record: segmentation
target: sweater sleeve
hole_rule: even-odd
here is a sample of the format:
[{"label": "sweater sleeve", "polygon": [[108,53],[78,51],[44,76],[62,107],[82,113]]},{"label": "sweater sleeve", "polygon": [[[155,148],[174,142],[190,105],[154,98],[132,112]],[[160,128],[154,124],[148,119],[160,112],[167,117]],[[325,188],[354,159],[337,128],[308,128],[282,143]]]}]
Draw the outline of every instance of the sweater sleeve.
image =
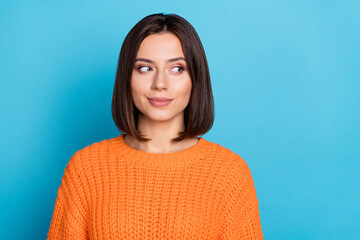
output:
[{"label": "sweater sleeve", "polygon": [[77,151],[71,158],[65,169],[61,184],[58,190],[57,196],[51,222],[49,231],[48,232],[48,240],[84,239],[88,239],[86,228],[87,230],[86,211],[87,207],[86,198],[86,193],[83,176],[84,176],[80,162],[79,154]]},{"label": "sweater sleeve", "polygon": [[225,200],[224,218],[222,230],[222,233],[219,239],[234,240],[258,240],[263,239],[260,220],[260,214],[258,208],[259,203],[258,202],[254,185],[250,170],[245,161],[238,156],[237,161],[240,167],[233,167],[230,182],[229,190]]}]

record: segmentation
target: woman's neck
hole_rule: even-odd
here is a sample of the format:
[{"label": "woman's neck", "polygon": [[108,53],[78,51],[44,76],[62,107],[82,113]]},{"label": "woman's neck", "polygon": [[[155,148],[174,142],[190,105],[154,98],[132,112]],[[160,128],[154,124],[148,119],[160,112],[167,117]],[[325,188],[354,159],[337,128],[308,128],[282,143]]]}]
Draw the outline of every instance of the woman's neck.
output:
[{"label": "woman's neck", "polygon": [[126,135],[124,139],[127,145],[137,150],[154,153],[168,153],[181,151],[192,146],[196,144],[199,138],[187,138],[179,142],[173,142],[172,139],[179,136],[179,132],[184,130],[184,124],[182,118],[176,118],[171,121],[152,121],[148,119],[139,118],[138,129],[142,135],[146,138],[150,138],[151,140],[144,142],[139,142],[136,138],[129,135]]},{"label": "woman's neck", "polygon": [[195,138],[187,138],[179,142],[173,143],[169,141],[163,141],[160,139],[153,139],[147,142],[141,142],[139,141],[135,138],[127,134],[124,138],[126,144],[130,147],[137,150],[152,153],[170,153],[182,151],[194,145],[198,142],[199,138],[193,137]]}]

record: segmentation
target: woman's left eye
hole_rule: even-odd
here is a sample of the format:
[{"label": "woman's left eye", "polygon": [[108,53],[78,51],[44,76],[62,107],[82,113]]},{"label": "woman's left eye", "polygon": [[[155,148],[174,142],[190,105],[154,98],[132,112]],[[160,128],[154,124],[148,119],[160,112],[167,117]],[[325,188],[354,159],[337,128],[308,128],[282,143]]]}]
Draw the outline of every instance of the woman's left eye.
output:
[{"label": "woman's left eye", "polygon": [[173,71],[178,73],[183,71],[184,69],[184,68],[180,66],[177,66],[173,68],[172,67]]}]

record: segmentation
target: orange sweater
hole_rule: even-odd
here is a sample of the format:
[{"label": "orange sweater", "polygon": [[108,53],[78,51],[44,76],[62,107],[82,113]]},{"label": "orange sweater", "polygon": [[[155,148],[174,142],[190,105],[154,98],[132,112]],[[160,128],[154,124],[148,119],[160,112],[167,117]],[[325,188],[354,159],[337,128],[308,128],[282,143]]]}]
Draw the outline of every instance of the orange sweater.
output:
[{"label": "orange sweater", "polygon": [[249,168],[242,158],[228,149],[202,138],[193,146],[180,152],[170,153],[149,153],[136,150],[126,145],[122,134],[117,137],[97,142],[78,151],[72,156],[66,168],[58,193],[48,235],[48,239],[175,239],[263,239],[255,189]]}]

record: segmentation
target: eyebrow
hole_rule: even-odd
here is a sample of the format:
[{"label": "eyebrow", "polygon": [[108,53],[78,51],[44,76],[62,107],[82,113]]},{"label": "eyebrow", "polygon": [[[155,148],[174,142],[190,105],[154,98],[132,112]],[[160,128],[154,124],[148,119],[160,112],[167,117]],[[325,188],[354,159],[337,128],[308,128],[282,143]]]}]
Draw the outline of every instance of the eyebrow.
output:
[{"label": "eyebrow", "polygon": [[[181,57],[175,57],[177,58],[172,58],[167,60],[167,62],[174,62],[180,60],[184,60],[185,62],[185,58]],[[141,61],[150,63],[154,63],[155,62],[149,59],[143,58],[138,58],[134,61],[136,62],[137,61]]]}]

